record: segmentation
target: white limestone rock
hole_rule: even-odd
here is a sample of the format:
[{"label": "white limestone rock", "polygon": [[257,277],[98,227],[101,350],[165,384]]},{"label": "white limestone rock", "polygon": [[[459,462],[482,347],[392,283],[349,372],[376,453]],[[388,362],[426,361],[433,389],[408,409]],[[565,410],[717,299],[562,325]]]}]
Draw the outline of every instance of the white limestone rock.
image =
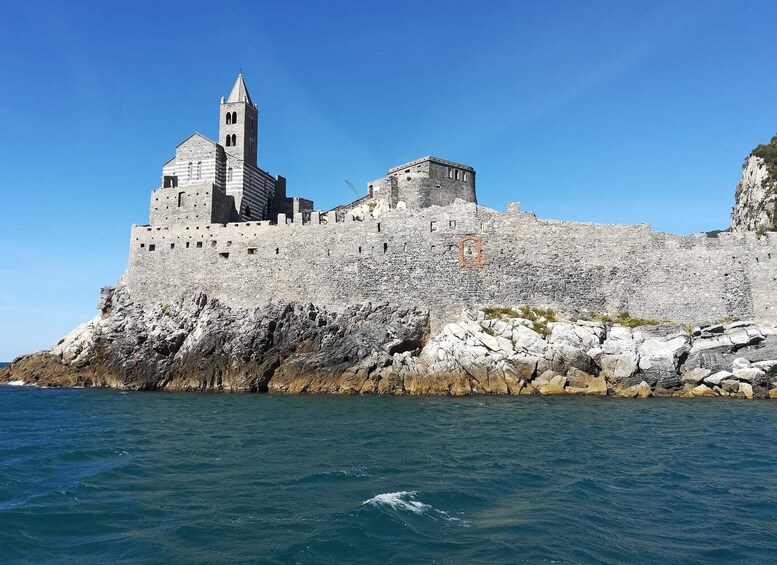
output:
[{"label": "white limestone rock", "polygon": [[689,353],[692,355],[699,352],[711,349],[717,349],[719,348],[729,350],[733,349],[734,345],[730,337],[726,335],[719,335],[707,338],[701,338],[694,340]]},{"label": "white limestone rock", "polygon": [[607,380],[614,381],[621,381],[626,380],[636,374],[638,368],[639,358],[636,352],[626,352],[618,355],[610,355],[604,354],[600,356],[599,364],[601,368],[601,373]]},{"label": "white limestone rock", "polygon": [[604,334],[602,326],[581,325],[562,322],[552,324],[551,333],[549,337],[548,342],[552,344],[564,344],[582,351],[586,351],[592,348],[599,346],[601,341],[600,337]]},{"label": "white limestone rock", "polygon": [[664,338],[648,338],[638,347],[640,372],[645,375],[646,382],[654,384],[673,375],[677,376],[680,358],[690,350],[689,339],[686,334],[677,335],[673,334]]},{"label": "white limestone rock", "polygon": [[753,231],[760,229],[773,230],[777,224],[777,218],[775,218],[775,203],[777,203],[777,191],[772,190],[772,186],[769,181],[769,171],[766,164],[762,158],[750,155],[743,168],[742,175],[737,185],[731,227],[736,232]]},{"label": "white limestone rock", "polygon": [[745,369],[738,369],[733,371],[733,377],[742,382],[746,382],[758,386],[766,383],[766,373],[760,369],[756,368],[747,368]]},{"label": "white limestone rock", "polygon": [[751,366],[762,370],[769,375],[774,375],[777,371],[777,360],[766,360],[752,363]]},{"label": "white limestone rock", "polygon": [[726,371],[719,371],[703,379],[703,382],[709,385],[718,386],[724,380],[732,378],[734,376],[733,373]]},{"label": "white limestone rock", "polygon": [[99,315],[91,320],[80,325],[55,344],[52,348],[51,352],[66,364],[76,368],[80,368],[86,366],[89,362],[94,352],[95,339],[99,332],[99,329],[102,319]]},{"label": "white limestone rock", "polygon": [[745,358],[739,357],[733,360],[732,367],[734,370],[750,368],[752,363]]},{"label": "white limestone rock", "polygon": [[706,378],[711,375],[712,371],[708,369],[697,368],[690,371],[683,373],[680,380],[684,383],[690,383],[696,385],[700,383]]}]

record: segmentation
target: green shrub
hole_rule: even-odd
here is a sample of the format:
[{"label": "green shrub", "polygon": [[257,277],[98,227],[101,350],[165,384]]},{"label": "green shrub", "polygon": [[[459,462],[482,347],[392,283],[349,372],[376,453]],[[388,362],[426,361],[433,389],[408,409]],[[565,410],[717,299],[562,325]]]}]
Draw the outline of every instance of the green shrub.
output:
[{"label": "green shrub", "polygon": [[482,327],[483,331],[487,334],[493,337],[496,337],[496,333],[492,328],[488,327]]},{"label": "green shrub", "polygon": [[548,323],[557,321],[556,313],[553,309],[536,308],[528,306],[520,306],[517,312],[511,308],[501,307],[496,307],[484,308],[483,311],[487,319],[501,319],[520,318],[528,320],[532,323],[532,329],[544,337],[547,337],[551,332]]},{"label": "green shrub", "polygon": [[628,312],[621,312],[614,316],[615,317],[605,314],[593,313],[593,318],[604,323],[616,324],[631,328],[642,326],[649,326],[661,324],[661,321],[649,319],[635,318],[631,316]]},{"label": "green shrub", "polygon": [[490,307],[488,308],[483,308],[482,312],[483,311],[487,319],[493,319],[516,318],[521,317],[519,313],[510,308],[502,307]]},{"label": "green shrub", "polygon": [[750,156],[760,157],[764,162],[767,169],[768,177],[768,183],[767,194],[774,194],[777,190],[777,134],[771,138],[770,143],[766,144],[760,144],[751,152]]}]

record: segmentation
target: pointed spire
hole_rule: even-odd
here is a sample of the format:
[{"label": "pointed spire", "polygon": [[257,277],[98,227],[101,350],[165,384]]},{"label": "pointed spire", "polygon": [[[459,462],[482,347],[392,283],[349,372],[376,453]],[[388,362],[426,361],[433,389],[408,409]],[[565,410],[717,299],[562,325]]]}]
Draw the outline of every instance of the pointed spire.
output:
[{"label": "pointed spire", "polygon": [[250,105],[254,105],[253,104],[244,81],[241,73],[239,74],[236,80],[228,98],[226,103],[242,102],[240,101],[246,102]]}]

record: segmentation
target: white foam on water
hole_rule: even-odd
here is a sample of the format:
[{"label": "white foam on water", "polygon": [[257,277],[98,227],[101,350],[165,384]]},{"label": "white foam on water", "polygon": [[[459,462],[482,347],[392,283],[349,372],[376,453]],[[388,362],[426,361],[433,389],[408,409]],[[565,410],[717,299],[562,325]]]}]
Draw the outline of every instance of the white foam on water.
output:
[{"label": "white foam on water", "polygon": [[386,506],[399,510],[404,510],[419,514],[426,512],[434,509],[431,506],[412,499],[416,496],[416,491],[398,491],[400,492],[386,493],[377,495],[363,502],[363,505]]},{"label": "white foam on water", "polygon": [[462,522],[459,518],[452,517],[447,513],[415,499],[417,491],[399,491],[397,492],[379,494],[363,502],[362,505],[369,505],[377,507],[389,507],[396,510],[407,511],[421,515],[427,515],[433,518],[442,518],[449,521]]},{"label": "white foam on water", "polygon": [[27,386],[25,382],[22,380],[17,380],[13,381],[10,381],[6,383],[5,384],[9,386]]}]

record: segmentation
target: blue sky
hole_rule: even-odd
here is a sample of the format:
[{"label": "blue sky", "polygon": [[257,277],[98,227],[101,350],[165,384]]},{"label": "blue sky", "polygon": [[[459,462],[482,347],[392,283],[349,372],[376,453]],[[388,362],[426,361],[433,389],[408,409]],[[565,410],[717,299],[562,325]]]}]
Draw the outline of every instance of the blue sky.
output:
[{"label": "blue sky", "polygon": [[429,153],[476,167],[480,203],[500,209],[513,200],[542,217],[601,222],[651,223],[658,230],[687,233],[726,227],[741,163],[754,145],[767,141],[777,130],[777,43],[774,39],[775,2],[548,1],[320,2],[2,2],[0,26],[0,186],[4,212],[0,238],[0,361],[43,347],[94,315],[99,288],[120,278],[126,264],[130,225],[147,223],[149,192],[158,186],[162,163],[172,156],[175,145],[193,131],[216,137],[219,103],[241,69],[260,112],[259,166],[287,177],[291,193],[313,198],[321,209],[352,198],[345,178],[361,189],[389,167]]}]

